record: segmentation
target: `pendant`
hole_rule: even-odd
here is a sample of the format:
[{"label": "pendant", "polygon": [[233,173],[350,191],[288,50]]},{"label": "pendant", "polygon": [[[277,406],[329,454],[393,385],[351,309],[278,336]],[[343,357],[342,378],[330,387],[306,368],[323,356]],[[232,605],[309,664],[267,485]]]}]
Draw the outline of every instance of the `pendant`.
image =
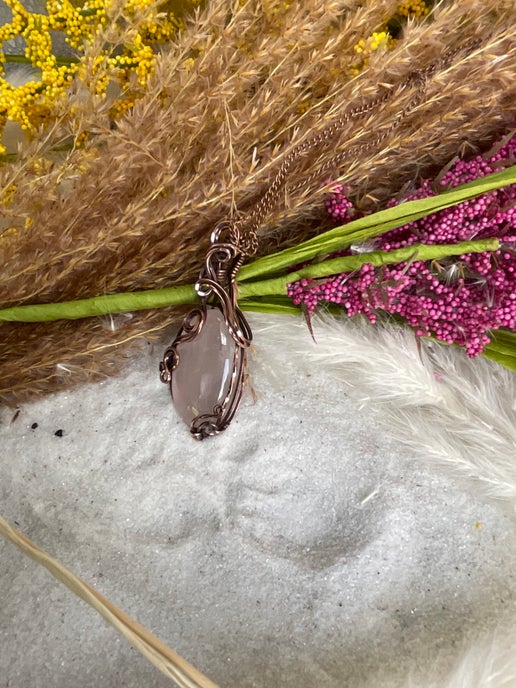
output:
[{"label": "pendant", "polygon": [[243,314],[237,305],[236,275],[243,261],[243,255],[233,243],[221,241],[221,234],[230,227],[227,223],[220,223],[211,235],[211,246],[206,257],[205,264],[195,285],[200,303],[185,316],[178,334],[165,353],[160,365],[160,380],[170,385],[173,404],[178,414],[189,426],[191,435],[197,440],[220,433],[229,425],[239,405],[244,387],[246,352],[252,341],[252,332]]}]

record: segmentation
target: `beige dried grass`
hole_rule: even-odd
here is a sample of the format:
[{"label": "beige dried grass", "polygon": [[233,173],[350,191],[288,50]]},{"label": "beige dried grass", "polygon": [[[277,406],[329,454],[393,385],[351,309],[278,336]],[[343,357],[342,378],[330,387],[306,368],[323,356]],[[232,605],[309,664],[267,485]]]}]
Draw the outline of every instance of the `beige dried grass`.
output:
[{"label": "beige dried grass", "polygon": [[[285,154],[345,111],[389,89],[393,94],[383,106],[351,123],[331,148],[322,149],[293,167],[283,201],[263,225],[260,250],[263,254],[304,239],[322,225],[322,193],[319,183],[303,186],[303,180],[329,163],[337,151],[349,154],[347,162],[331,172],[350,186],[355,204],[371,210],[421,175],[435,172],[458,152],[476,152],[513,122],[516,97],[516,5],[512,2],[460,0],[436,5],[429,21],[409,23],[394,50],[371,56],[368,66],[353,79],[349,74],[356,59],[352,46],[378,28],[393,12],[397,2],[303,1],[284,9],[274,1],[227,2],[216,0],[200,9],[171,47],[162,53],[148,92],[114,130],[110,128],[106,104],[84,89],[76,90],[58,113],[55,127],[22,150],[20,159],[0,172],[10,202],[4,205],[4,227],[16,228],[0,244],[4,269],[0,279],[2,306],[30,302],[46,302],[184,283],[195,278],[215,222],[249,208],[265,190]],[[134,315],[112,330],[102,321],[57,322],[45,325],[0,325],[0,398],[15,401],[112,372],[123,365],[120,355],[128,341],[155,337],[178,313],[154,312]],[[417,96],[419,85],[401,86],[413,70],[427,68],[449,49],[466,46],[450,63],[439,66],[403,123],[392,131],[392,122]],[[54,158],[49,151],[84,130],[94,135],[85,148]],[[103,37],[88,49],[86,60],[92,61]]]},{"label": "beige dried grass", "polygon": [[215,684],[192,665],[161,641],[143,626],[134,620],[128,615],[46,552],[34,544],[31,540],[0,517],[0,534],[16,546],[26,555],[45,568],[74,594],[86,602],[129,641],[140,653],[181,688],[218,688]]}]

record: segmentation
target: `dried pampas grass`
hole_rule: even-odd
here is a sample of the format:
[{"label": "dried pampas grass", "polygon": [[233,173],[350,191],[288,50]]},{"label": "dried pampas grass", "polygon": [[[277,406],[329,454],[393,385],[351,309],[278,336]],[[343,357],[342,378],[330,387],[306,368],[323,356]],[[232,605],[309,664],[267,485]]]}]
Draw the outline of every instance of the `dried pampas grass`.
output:
[{"label": "dried pampas grass", "polygon": [[[268,0],[229,3],[215,0],[199,10],[173,44],[159,56],[156,72],[146,94],[114,129],[109,126],[108,105],[81,84],[56,113],[56,125],[20,150],[19,160],[2,168],[3,210],[0,247],[4,269],[0,279],[2,306],[73,299],[126,290],[154,288],[191,281],[196,275],[214,223],[247,209],[262,195],[286,153],[343,112],[387,91],[391,95],[382,106],[351,123],[330,148],[321,149],[293,169],[282,203],[263,224],[261,253],[300,241],[321,226],[322,193],[318,183],[303,185],[303,180],[329,165],[336,151],[347,155],[346,162],[331,172],[349,184],[355,204],[371,210],[420,176],[444,165],[458,152],[478,151],[513,122],[516,91],[516,7],[513,2],[459,0],[437,5],[425,23],[409,23],[395,50],[372,55],[366,68],[353,78],[354,45],[382,25],[395,10],[397,2],[302,1],[288,6]],[[178,315],[169,312],[151,312],[121,319],[114,328],[100,320],[40,325],[0,325],[0,398],[14,401],[113,372],[123,365],[120,353],[128,342],[152,337]],[[447,63],[438,63],[423,92],[417,82],[402,86],[414,69],[426,69],[452,48],[460,51]],[[54,152],[64,140],[77,139],[85,131],[90,137],[84,148],[58,155]],[[87,50],[84,61],[91,66],[106,37],[100,36]],[[398,114],[410,109],[399,127],[391,127]]]}]

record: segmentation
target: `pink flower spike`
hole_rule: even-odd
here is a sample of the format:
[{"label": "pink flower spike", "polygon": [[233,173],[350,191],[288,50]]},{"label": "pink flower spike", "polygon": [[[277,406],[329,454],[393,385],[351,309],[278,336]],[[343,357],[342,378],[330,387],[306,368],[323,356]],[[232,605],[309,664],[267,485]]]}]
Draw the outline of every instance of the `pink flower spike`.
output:
[{"label": "pink flower spike", "polygon": [[[349,316],[361,314],[374,323],[381,312],[404,319],[421,336],[432,335],[444,342],[463,346],[470,357],[478,356],[489,342],[489,333],[501,327],[516,330],[516,185],[511,185],[410,223],[375,238],[372,244],[374,250],[390,251],[417,243],[446,244],[467,240],[496,237],[505,239],[500,249],[493,253],[469,254],[424,263],[418,260],[410,264],[389,265],[376,269],[367,263],[354,273],[336,276],[316,285],[305,280],[288,286],[287,294],[310,315],[321,303],[334,303],[343,307]],[[469,161],[458,159],[436,184],[442,187],[454,187],[496,171],[501,161],[512,161],[516,156],[516,136],[512,136],[495,154],[486,158],[478,156]],[[336,181],[326,202],[327,212],[336,224],[344,224],[357,215],[346,194],[350,192]],[[408,194],[404,201],[434,196],[434,182],[425,179],[419,188]],[[360,247],[339,254],[361,253]],[[393,200],[387,204],[390,208],[399,201]]]}]

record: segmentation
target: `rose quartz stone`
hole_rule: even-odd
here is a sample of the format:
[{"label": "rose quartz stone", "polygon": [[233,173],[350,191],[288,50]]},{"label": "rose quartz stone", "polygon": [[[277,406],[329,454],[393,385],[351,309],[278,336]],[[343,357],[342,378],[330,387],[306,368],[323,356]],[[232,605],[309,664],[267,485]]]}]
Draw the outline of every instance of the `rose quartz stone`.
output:
[{"label": "rose quartz stone", "polygon": [[229,332],[219,308],[208,308],[205,321],[200,333],[193,340],[178,344],[176,350],[179,356],[179,362],[172,374],[171,388],[174,407],[182,419],[189,425],[196,416],[203,414],[212,414],[215,406],[222,403],[226,398],[230,387],[234,366],[236,344]]}]

